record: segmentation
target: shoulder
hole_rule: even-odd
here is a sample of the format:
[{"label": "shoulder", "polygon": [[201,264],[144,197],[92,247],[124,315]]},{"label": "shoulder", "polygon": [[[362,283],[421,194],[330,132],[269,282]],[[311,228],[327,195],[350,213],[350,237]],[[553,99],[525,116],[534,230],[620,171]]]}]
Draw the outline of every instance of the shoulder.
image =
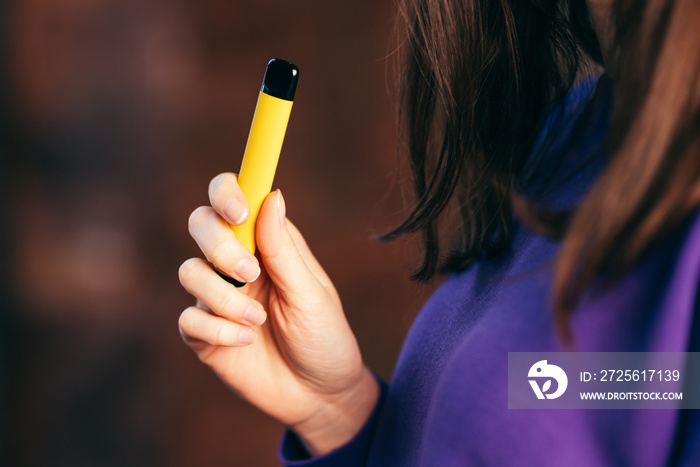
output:
[{"label": "shoulder", "polygon": [[698,289],[700,282],[700,210],[696,210],[679,226],[649,249],[631,269],[619,280],[611,284],[594,285],[582,299],[572,318],[573,328],[584,350],[611,351],[687,351],[700,345],[699,325],[696,313],[699,304]]}]

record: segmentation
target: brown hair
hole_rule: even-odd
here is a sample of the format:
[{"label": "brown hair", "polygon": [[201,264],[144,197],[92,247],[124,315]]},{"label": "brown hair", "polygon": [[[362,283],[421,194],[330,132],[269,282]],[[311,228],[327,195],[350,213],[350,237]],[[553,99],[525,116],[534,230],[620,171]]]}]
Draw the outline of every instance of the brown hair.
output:
[{"label": "brown hair", "polygon": [[583,0],[403,0],[399,11],[405,28],[400,117],[412,172],[415,201],[404,222],[384,236],[385,240],[420,231],[423,239],[423,259],[414,278],[425,282],[436,275],[466,269],[478,258],[497,255],[510,245],[513,207],[531,222],[564,239],[554,281],[555,321],[565,340],[570,340],[567,317],[595,277],[604,272],[610,280],[620,276],[658,240],[682,222],[700,202],[700,23],[700,4],[693,0],[615,0],[613,10],[615,37],[605,66],[614,83],[615,103],[609,131],[609,162],[583,202],[573,213],[548,213],[520,196],[515,188],[550,103],[559,101],[590,63],[602,64],[602,56]]}]

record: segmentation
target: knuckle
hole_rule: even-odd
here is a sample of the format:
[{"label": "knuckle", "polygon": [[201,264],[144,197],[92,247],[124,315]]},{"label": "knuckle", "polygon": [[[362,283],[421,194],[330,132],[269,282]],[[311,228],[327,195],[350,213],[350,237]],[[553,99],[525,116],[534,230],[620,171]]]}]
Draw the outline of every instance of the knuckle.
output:
[{"label": "knuckle", "polygon": [[233,313],[234,303],[234,293],[223,293],[218,299],[218,310],[222,316],[226,317],[230,317]]},{"label": "knuckle", "polygon": [[296,246],[289,234],[281,234],[274,242],[274,244],[270,245],[260,244],[260,252],[266,261],[275,261],[293,258],[299,255]]},{"label": "knuckle", "polygon": [[269,250],[262,248],[260,250],[261,255],[263,258],[263,263],[274,262],[278,260],[282,256],[282,252],[277,248]]},{"label": "knuckle", "polygon": [[193,307],[189,307],[183,311],[179,317],[178,322],[179,328],[183,331],[188,334],[193,328],[195,320],[194,309]]},{"label": "knuckle", "polygon": [[189,217],[188,222],[188,226],[190,233],[191,233],[203,224],[208,216],[210,212],[210,208],[206,206],[200,206],[193,211]]},{"label": "knuckle", "polygon": [[220,345],[225,345],[231,343],[229,338],[231,334],[228,330],[228,326],[223,322],[221,322],[216,325],[214,333],[214,342]]},{"label": "knuckle", "polygon": [[279,247],[268,253],[266,260],[275,261],[287,259],[296,259],[299,255],[298,251],[293,243],[290,238],[286,238],[280,243]]},{"label": "knuckle", "polygon": [[232,262],[232,241],[222,241],[212,250],[208,256],[208,259],[217,266],[226,269],[225,266]]},{"label": "knuckle", "polygon": [[193,278],[196,273],[197,267],[199,264],[199,260],[196,258],[190,258],[181,264],[178,271],[179,279],[182,285],[189,284],[191,283]]},{"label": "knuckle", "polygon": [[218,175],[211,180],[209,184],[208,192],[212,198],[220,189],[224,188],[232,183],[236,183],[237,179],[234,173],[229,172],[225,172]]}]

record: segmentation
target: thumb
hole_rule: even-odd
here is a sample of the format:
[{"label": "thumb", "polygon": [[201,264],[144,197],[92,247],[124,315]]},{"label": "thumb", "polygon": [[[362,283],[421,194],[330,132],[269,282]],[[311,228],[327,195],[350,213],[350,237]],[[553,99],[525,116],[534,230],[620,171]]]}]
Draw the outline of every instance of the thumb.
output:
[{"label": "thumb", "polygon": [[308,267],[300,253],[288,229],[285,202],[280,190],[276,190],[267,196],[261,209],[256,225],[256,240],[262,261],[270,278],[280,291],[289,295],[306,294],[321,285]]}]

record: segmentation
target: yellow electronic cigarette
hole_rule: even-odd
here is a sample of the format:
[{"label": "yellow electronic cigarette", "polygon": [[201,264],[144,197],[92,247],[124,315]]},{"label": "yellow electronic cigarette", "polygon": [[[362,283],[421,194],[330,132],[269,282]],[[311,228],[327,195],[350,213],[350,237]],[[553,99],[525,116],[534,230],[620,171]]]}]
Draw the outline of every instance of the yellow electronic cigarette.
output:
[{"label": "yellow electronic cigarette", "polygon": [[[253,255],[256,251],[255,232],[256,222],[265,197],[270,193],[284,138],[292,106],[299,75],[298,66],[283,60],[273,59],[268,62],[256,106],[238,177],[238,182],[250,207],[250,218],[243,224],[231,227],[237,238]],[[241,285],[238,281],[225,277],[230,282]]]}]

